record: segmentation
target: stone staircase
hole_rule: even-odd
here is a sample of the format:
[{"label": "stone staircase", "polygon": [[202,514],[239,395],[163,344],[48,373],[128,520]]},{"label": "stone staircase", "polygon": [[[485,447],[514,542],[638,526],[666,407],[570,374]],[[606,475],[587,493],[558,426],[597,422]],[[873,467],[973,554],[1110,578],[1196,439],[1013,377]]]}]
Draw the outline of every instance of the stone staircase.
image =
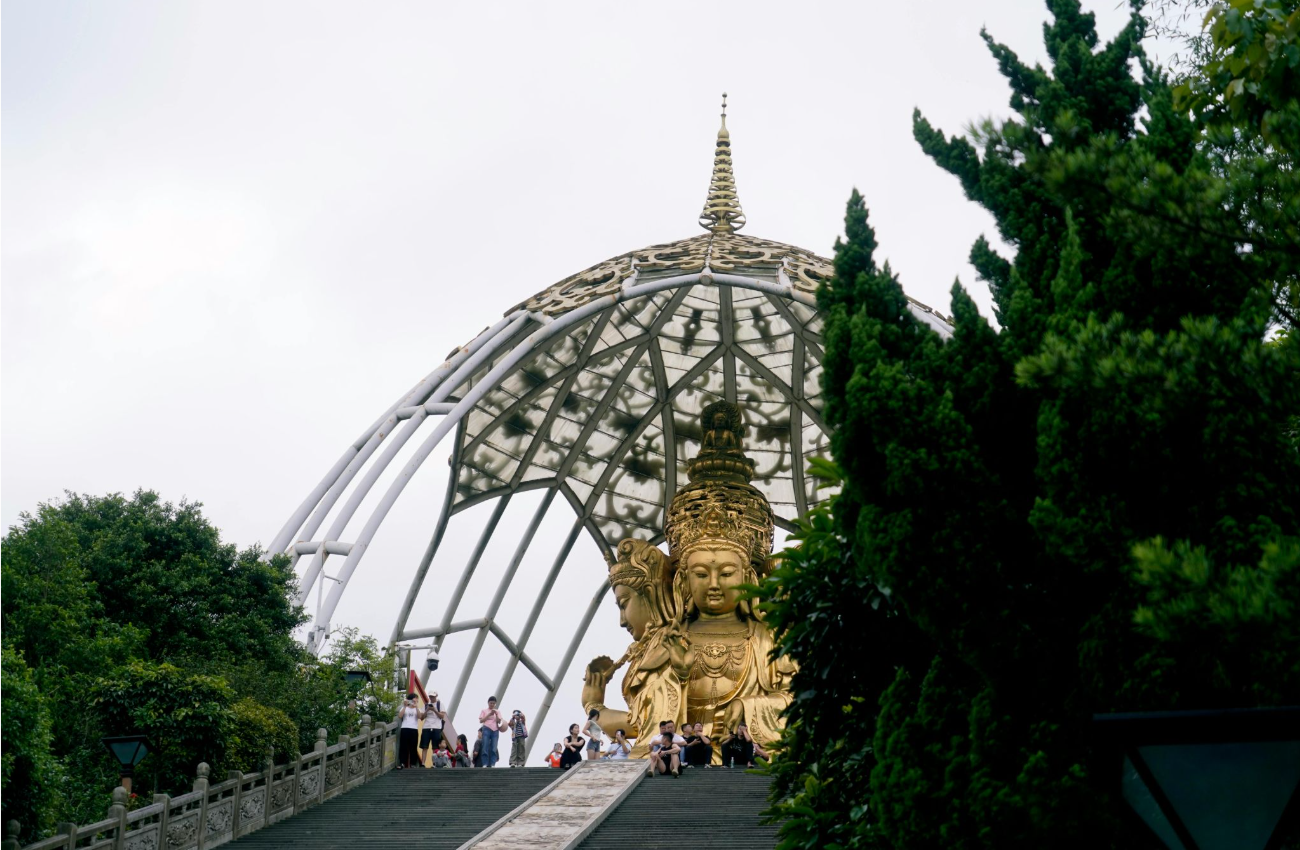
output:
[{"label": "stone staircase", "polygon": [[230,847],[245,850],[261,847],[282,850],[350,850],[354,848],[391,846],[405,849],[455,850],[557,779],[561,772],[548,768],[490,769],[394,770],[379,778],[288,819],[237,840]]},{"label": "stone staircase", "polygon": [[[399,846],[405,850],[457,850],[554,783],[563,774],[550,768],[460,769],[394,771],[290,818],[236,840],[234,850],[262,847],[280,850],[352,850],[359,847]],[[578,846],[578,850],[693,850],[770,850],[777,845],[777,827],[761,824],[761,812],[767,807],[768,778],[733,768],[686,769],[680,778],[660,776],[643,779]],[[532,838],[498,835],[484,840],[502,846],[540,848],[549,846],[542,826]]]},{"label": "stone staircase", "polygon": [[695,847],[713,850],[770,850],[777,845],[777,826],[761,824],[761,814],[768,806],[769,778],[742,770],[714,767],[709,769],[693,768],[683,771],[681,777],[657,776],[643,780],[593,832],[578,846],[578,850],[690,850]]}]

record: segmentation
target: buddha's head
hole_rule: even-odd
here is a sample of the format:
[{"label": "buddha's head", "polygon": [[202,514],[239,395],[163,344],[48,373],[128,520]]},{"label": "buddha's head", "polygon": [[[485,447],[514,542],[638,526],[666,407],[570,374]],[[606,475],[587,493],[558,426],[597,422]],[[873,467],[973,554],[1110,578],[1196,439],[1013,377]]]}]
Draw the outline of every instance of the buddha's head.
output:
[{"label": "buddha's head", "polygon": [[676,616],[676,607],[669,587],[668,558],[660,549],[646,542],[627,538],[619,543],[617,560],[610,566],[609,580],[620,612],[620,625],[629,631],[634,640],[641,640],[650,628],[665,625]]}]

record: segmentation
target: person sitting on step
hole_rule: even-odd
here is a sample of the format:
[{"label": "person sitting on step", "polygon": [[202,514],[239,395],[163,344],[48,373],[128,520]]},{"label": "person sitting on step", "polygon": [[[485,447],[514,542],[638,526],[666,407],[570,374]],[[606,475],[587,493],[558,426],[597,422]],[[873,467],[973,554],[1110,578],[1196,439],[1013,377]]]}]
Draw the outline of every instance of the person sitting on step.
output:
[{"label": "person sitting on step", "polygon": [[579,733],[579,725],[575,723],[569,727],[569,735],[565,737],[563,750],[561,758],[561,769],[565,770],[582,761],[582,750],[586,742]]},{"label": "person sitting on step", "polygon": [[693,727],[688,727],[689,733],[686,737],[687,745],[685,749],[685,762],[692,767],[709,767],[713,754],[713,747],[711,739],[704,732],[703,723],[696,722]]},{"label": "person sitting on step", "polygon": [[666,774],[670,773],[675,777],[680,776],[680,763],[682,748],[674,739],[676,737],[673,732],[666,731],[661,737],[659,748],[651,756],[651,773]]}]

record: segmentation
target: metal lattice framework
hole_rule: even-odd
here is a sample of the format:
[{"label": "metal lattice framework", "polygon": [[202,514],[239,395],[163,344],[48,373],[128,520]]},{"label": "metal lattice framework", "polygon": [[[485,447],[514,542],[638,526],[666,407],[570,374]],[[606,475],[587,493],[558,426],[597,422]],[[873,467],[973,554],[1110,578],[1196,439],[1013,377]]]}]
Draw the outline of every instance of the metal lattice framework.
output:
[{"label": "metal lattice framework", "polygon": [[[664,516],[700,440],[698,413],[718,398],[741,404],[746,414],[746,453],[756,461],[755,484],[771,502],[778,524],[789,530],[793,519],[830,494],[810,487],[805,459],[827,452],[827,430],[821,415],[822,336],[814,292],[833,273],[829,262],[797,247],[736,234],[744,222],[732,178],[730,144],[725,125],[719,135],[713,184],[702,220],[707,234],[627,253],[568,277],[513,309],[404,394],[351,444],[280,530],[269,550],[311,559],[301,572],[302,604],[332,558],[343,558],[308,639],[314,651],[376,533],[409,482],[444,439],[453,440],[445,497],[424,553],[409,553],[415,574],[395,616],[390,643],[429,639],[437,646],[453,632],[475,632],[449,707],[454,714],[489,634],[509,653],[496,693],[503,697],[520,664],[541,683],[547,693],[532,725],[539,728],[607,589],[605,571],[593,572],[591,601],[577,619],[558,669],[546,671],[527,654],[538,620],[570,552],[584,530],[608,554],[627,536],[661,542]],[[521,629],[511,635],[497,622],[502,603],[548,510],[558,496],[572,508],[574,519]],[[495,505],[436,622],[410,622],[412,610],[442,546],[453,514],[490,501]],[[463,596],[488,544],[497,533],[517,536],[514,552],[485,611],[461,612]],[[358,529],[356,512],[401,450],[418,432],[424,437]],[[502,529],[500,520],[515,493],[544,489],[540,505],[523,531]],[[952,331],[949,320],[913,301],[913,313],[946,337]]]}]

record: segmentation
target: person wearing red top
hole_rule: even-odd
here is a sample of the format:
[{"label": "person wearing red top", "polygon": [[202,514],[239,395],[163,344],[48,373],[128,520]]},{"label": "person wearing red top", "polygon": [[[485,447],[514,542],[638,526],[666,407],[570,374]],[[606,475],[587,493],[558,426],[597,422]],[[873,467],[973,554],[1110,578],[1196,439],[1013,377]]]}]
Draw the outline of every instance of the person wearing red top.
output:
[{"label": "person wearing red top", "polygon": [[471,767],[471,763],[467,745],[467,740],[464,734],[457,735],[457,744],[452,759],[451,767]]},{"label": "person wearing red top", "polygon": [[548,753],[544,760],[550,768],[561,768],[562,748],[561,744],[556,743],[550,753]]}]

